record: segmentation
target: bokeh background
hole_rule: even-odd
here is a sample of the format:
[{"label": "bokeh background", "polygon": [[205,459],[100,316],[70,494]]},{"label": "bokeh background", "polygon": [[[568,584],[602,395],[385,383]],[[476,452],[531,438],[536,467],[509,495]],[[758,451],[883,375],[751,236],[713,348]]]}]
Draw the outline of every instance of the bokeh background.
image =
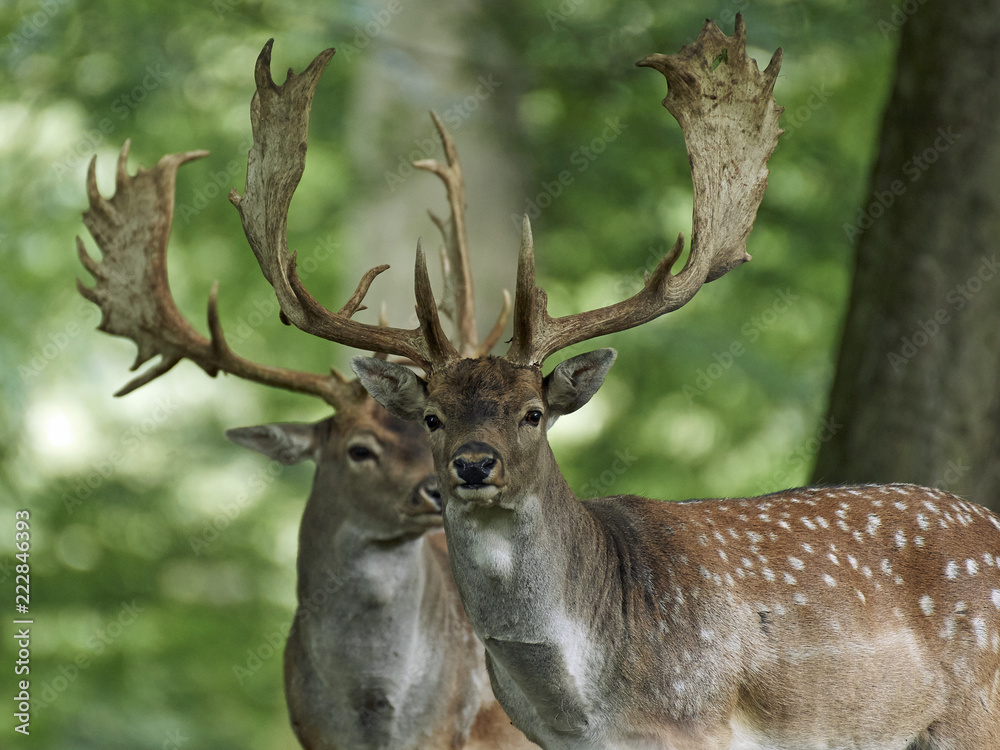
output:
[{"label": "bokeh background", "polygon": [[850,281],[853,251],[848,234],[863,200],[899,36],[890,0],[748,0],[662,3],[589,0],[430,3],[425,0],[356,2],[25,0],[0,7],[0,301],[0,501],[2,697],[12,697],[13,518],[15,509],[31,510],[32,736],[15,735],[9,709],[0,720],[5,745],[57,748],[295,748],[282,697],[280,652],[293,609],[297,525],[311,481],[311,466],[279,467],[224,440],[225,428],[274,421],[321,419],[328,409],[317,400],[206,374],[188,362],[124,399],[111,394],[128,380],[135,346],[96,331],[98,309],[76,294],[75,276],[92,283],[74,254],[77,233],[98,253],[81,222],[87,164],[96,153],[99,186],[110,197],[117,151],[131,138],[130,172],[171,152],[208,148],[212,156],[181,168],[169,258],[170,283],[181,310],[203,331],[208,287],[219,279],[222,320],[235,351],[261,362],[306,370],[343,369],[352,353],[283,326],[226,195],[244,185],[254,61],[267,38],[275,37],[273,71],[301,70],[326,46],[339,48],[316,92],[305,175],[293,202],[288,235],[313,292],[331,308],[339,308],[369,265],[392,263],[368,295],[398,327],[412,325],[412,257],[417,236],[433,247],[440,240],[425,210],[447,210],[437,179],[408,166],[414,158],[442,158],[427,110],[441,114],[456,140],[467,178],[469,231],[481,330],[492,324],[503,287],[512,289],[520,215],[532,215],[540,284],[548,290],[553,315],[606,305],[634,292],[679,231],[690,232],[690,183],[680,127],[659,104],[667,89],[661,75],[633,64],[650,52],[677,52],[711,16],[729,34],[737,12],[746,15],[751,54],[763,67],[779,45],[786,59],[775,89],[786,131],[771,162],[770,184],[748,245],[755,260],[707,287],[681,312],[602,342],[619,350],[618,362],[592,404],[554,427],[551,437],[561,467],[581,497],[630,492],[670,499],[765,492],[807,482],[816,451],[829,435],[823,421]]}]

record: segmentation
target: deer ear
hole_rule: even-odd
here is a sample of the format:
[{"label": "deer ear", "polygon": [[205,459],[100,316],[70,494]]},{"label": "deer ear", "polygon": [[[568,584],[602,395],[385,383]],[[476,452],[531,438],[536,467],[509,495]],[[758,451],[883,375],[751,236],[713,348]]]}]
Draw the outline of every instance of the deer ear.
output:
[{"label": "deer ear", "polygon": [[543,381],[543,387],[546,404],[549,410],[550,423],[560,416],[571,413],[586,404],[600,387],[617,355],[615,349],[605,348],[573,357],[560,363]]},{"label": "deer ear", "polygon": [[371,357],[357,356],[350,361],[352,369],[372,398],[394,415],[405,420],[418,421],[423,418],[427,399],[427,383],[408,368],[402,365]]},{"label": "deer ear", "polygon": [[321,444],[321,433],[325,433],[324,426],[327,420],[315,423],[276,423],[226,430],[226,437],[233,442],[261,453],[285,465],[297,464],[305,460],[318,461]]}]

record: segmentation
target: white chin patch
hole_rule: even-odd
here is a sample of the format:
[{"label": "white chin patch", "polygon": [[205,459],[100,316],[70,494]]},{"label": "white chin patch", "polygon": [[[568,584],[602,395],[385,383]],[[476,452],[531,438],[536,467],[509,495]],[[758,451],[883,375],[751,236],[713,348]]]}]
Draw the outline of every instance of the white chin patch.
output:
[{"label": "white chin patch", "polygon": [[472,502],[484,504],[490,504],[499,495],[500,489],[493,485],[486,484],[473,486],[467,485],[459,485],[454,488],[455,495],[460,499]]}]

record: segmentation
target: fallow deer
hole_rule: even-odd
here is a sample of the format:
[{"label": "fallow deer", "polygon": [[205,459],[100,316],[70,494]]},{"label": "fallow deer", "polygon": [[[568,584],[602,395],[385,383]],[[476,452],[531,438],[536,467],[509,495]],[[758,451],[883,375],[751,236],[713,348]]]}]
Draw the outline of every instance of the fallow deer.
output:
[{"label": "fallow deer", "polygon": [[[203,338],[178,310],[169,291],[165,257],[173,210],[175,175],[180,165],[207,154],[200,151],[165,156],[153,169],[127,175],[128,141],[119,156],[114,197],[103,199],[96,186],[96,156],[86,178],[90,207],[83,219],[103,253],[103,263],[94,262],[78,237],[79,258],[98,282],[93,289],[77,282],[82,295],[102,307],[100,330],[132,339],[140,349],[133,370],[158,354],[162,361],[116,393],[122,396],[162,375],[182,359],[192,360],[213,377],[220,371],[255,382],[320,397],[336,410],[333,416],[313,424],[272,424],[227,431],[231,439],[287,465],[311,459],[317,467],[299,531],[297,609],[285,652],[285,691],[293,729],[306,750],[534,748],[505,715],[491,693],[482,647],[466,619],[449,566],[428,440],[421,427],[390,414],[369,397],[357,380],[260,365],[239,357],[227,346],[217,312],[217,283],[211,290],[208,311],[211,340]],[[483,342],[479,343],[474,325],[463,214],[464,187],[454,143],[436,118],[448,163],[426,160],[416,165],[437,174],[445,184],[452,212],[448,222],[432,215],[445,237],[446,290],[453,300],[460,347],[472,357],[490,351],[502,332],[510,307],[505,303],[496,325]],[[255,129],[260,112],[285,95],[308,110],[311,88],[333,50],[320,54],[306,72],[277,87],[270,78],[270,41],[256,63],[258,90],[252,105]],[[239,205],[247,235],[252,242],[258,227],[250,209],[258,198],[265,201],[274,141],[257,132],[249,158],[248,189]],[[362,289],[351,312],[361,307]]]},{"label": "fallow deer", "polygon": [[664,502],[626,495],[580,501],[560,472],[545,435],[554,420],[583,406],[598,389],[616,355],[606,348],[567,359],[543,377],[543,360],[574,343],[637,326],[685,305],[701,286],[748,260],[746,241],[766,186],[767,162],[781,133],[772,91],[782,59],[779,48],[762,74],[746,52],[745,24],[738,14],[732,38],[708,21],[696,41],[674,55],[652,54],[637,63],[665,74],[669,92],[663,102],[684,131],[694,186],[693,234],[689,258],[679,273],[671,270],[684,248],[682,235],[635,296],[601,309],[553,319],[547,313],[546,294],[535,285],[532,234],[525,219],[515,295],[513,342],[504,357],[470,358],[455,350],[442,332],[418,245],[415,284],[419,328],[381,331],[326,309],[306,291],[286,254],[257,255],[288,319],[307,332],[359,348],[374,347],[419,363],[426,376],[382,360],[358,357],[351,364],[369,392],[392,413],[428,427],[441,494],[451,563],[468,616],[485,647],[493,688],[512,721],[546,749],[647,748],[729,750],[984,750],[1000,747],[1000,519],[983,507],[938,490],[902,484],[801,488],[754,498]]}]

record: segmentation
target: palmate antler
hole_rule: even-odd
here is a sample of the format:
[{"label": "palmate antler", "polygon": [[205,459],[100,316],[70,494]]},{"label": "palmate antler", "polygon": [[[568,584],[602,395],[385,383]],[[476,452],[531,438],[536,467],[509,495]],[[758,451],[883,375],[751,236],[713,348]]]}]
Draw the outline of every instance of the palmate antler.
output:
[{"label": "palmate antler", "polygon": [[103,315],[99,330],[133,340],[139,348],[133,371],[158,354],[162,360],[115,393],[122,396],[158,378],[186,357],[214,377],[220,370],[251,381],[319,397],[336,408],[361,395],[357,384],[332,371],[328,376],[257,364],[236,355],[225,342],[217,310],[217,283],[212,286],[208,307],[208,321],[211,339],[204,338],[178,310],[170,292],[166,269],[166,251],[173,213],[176,172],[182,164],[208,155],[204,150],[164,156],[150,171],[140,167],[134,177],[127,174],[126,163],[130,144],[127,140],[118,157],[115,194],[110,200],[100,195],[96,182],[96,156],[90,164],[86,183],[90,207],[83,215],[84,222],[101,250],[103,258],[99,263],[89,255],[81,238],[77,237],[79,259],[97,281],[93,289],[76,280],[80,294],[100,307]]},{"label": "palmate antler", "polygon": [[599,309],[553,319],[548,315],[546,293],[535,285],[533,245],[529,220],[524,221],[515,295],[514,338],[506,358],[521,365],[539,365],[554,352],[582,341],[635,327],[685,305],[704,283],[716,279],[749,259],[745,245],[766,187],[767,163],[781,132],[777,121],[783,109],[774,103],[773,87],[781,65],[782,51],[779,47],[763,74],[746,54],[746,33],[742,14],[737,14],[733,38],[725,36],[715,24],[707,20],[697,40],[675,55],[651,54],[636,65],[655,68],[665,75],[670,91],[662,103],[680,123],[685,137],[694,186],[692,249],[685,267],[676,276],[670,272],[684,248],[683,233],[650,275],[646,275],[644,288],[627,300]]},{"label": "palmate antler", "polygon": [[415,278],[415,291],[419,327],[411,330],[375,326],[351,320],[351,316],[360,309],[370,283],[389,266],[378,266],[366,272],[352,298],[336,314],[322,306],[303,285],[297,274],[295,255],[289,251],[286,234],[288,208],[304,169],[309,114],[312,98],[322,70],[335,52],[331,49],[319,54],[301,75],[289,71],[285,83],[277,87],[271,76],[270,63],[273,40],[269,40],[258,57],[255,70],[256,92],[250,105],[254,143],[249,155],[246,191],[241,198],[234,189],[229,198],[239,211],[246,235],[265,277],[274,288],[283,316],[301,330],[341,344],[405,357],[427,369],[434,362],[448,361],[460,356],[441,328],[422,250],[418,242]]},{"label": "palmate antler", "polygon": [[[546,293],[535,285],[533,241],[527,216],[523,226],[514,309],[514,337],[505,358],[518,365],[538,366],[554,352],[588,339],[638,326],[686,304],[703,285],[750,259],[745,244],[766,186],[767,162],[782,132],[777,122],[783,109],[774,103],[773,87],[781,65],[782,49],[777,49],[763,74],[746,54],[746,31],[742,14],[737,14],[734,35],[727,38],[715,24],[707,20],[697,40],[674,55],[651,54],[636,65],[658,69],[667,79],[669,91],[662,104],[675,116],[684,131],[694,187],[693,233],[689,260],[678,274],[671,273],[684,248],[683,233],[645,281],[644,288],[632,297],[607,307],[553,319],[548,315]],[[420,326],[414,330],[381,329],[351,321],[373,277],[387,268],[381,265],[368,272],[350,301],[336,314],[321,306],[300,283],[284,237],[285,214],[303,168],[309,105],[319,74],[332,52],[322,53],[301,76],[290,72],[286,83],[277,88],[270,77],[270,42],[258,58],[256,77],[258,89],[251,106],[255,139],[246,197],[230,196],[242,215],[246,232],[266,278],[274,285],[284,315],[304,331],[360,349],[370,348],[410,358],[429,372],[462,356],[480,356],[487,350],[463,345],[461,353],[444,338],[428,281],[424,257],[418,242],[415,278],[416,309]],[[455,209],[463,203],[461,171],[452,167],[450,141],[442,131],[450,167],[430,162],[421,167],[437,173],[447,185],[453,214],[450,226],[436,220],[447,242],[462,248],[465,229]],[[465,290],[471,294],[471,279],[456,276],[456,324],[462,329]],[[272,164],[273,173],[252,168],[255,163]]]}]

